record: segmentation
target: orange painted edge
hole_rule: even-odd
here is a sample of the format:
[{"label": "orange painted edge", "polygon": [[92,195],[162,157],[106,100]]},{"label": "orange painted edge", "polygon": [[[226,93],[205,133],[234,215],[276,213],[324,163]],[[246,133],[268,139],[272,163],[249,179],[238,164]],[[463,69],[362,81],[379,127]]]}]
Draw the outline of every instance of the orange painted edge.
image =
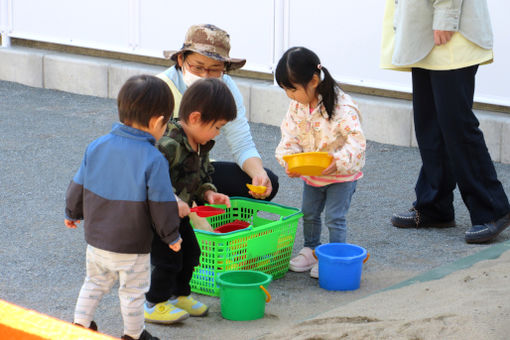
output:
[{"label": "orange painted edge", "polygon": [[113,337],[81,327],[74,325],[71,323],[28,309],[16,305],[0,299],[0,339],[20,339],[24,340],[57,339],[83,339],[100,340],[115,339]]}]

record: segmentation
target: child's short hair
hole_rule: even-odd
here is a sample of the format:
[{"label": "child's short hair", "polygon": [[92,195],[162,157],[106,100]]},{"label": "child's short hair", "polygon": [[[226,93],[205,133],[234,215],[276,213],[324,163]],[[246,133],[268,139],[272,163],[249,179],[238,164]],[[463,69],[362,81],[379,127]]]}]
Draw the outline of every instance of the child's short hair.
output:
[{"label": "child's short hair", "polygon": [[189,115],[193,112],[201,112],[201,123],[213,123],[219,120],[233,121],[237,115],[237,107],[232,93],[224,82],[215,78],[206,78],[198,80],[187,89],[182,98],[179,111],[179,119],[188,122]]},{"label": "child's short hair", "polygon": [[119,120],[126,125],[132,125],[134,122],[148,128],[150,119],[155,116],[164,116],[166,123],[170,118],[174,108],[174,98],[167,84],[162,80],[154,76],[148,75],[137,75],[128,79],[119,92],[117,100],[119,116]]}]

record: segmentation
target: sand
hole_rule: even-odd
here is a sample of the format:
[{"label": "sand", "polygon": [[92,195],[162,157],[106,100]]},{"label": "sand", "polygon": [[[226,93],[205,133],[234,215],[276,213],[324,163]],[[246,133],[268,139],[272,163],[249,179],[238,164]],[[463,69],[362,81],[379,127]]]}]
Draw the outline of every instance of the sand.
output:
[{"label": "sand", "polygon": [[506,251],[499,259],[481,261],[467,269],[457,271],[441,279],[413,284],[397,289],[380,292],[350,303],[265,337],[262,339],[510,339],[510,251]]}]

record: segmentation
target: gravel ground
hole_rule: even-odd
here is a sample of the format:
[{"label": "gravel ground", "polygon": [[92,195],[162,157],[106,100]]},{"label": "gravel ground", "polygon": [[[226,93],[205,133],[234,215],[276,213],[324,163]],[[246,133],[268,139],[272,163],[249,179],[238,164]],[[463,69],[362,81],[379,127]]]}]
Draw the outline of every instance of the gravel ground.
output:
[{"label": "gravel ground", "polygon": [[[0,80],[0,298],[8,301],[71,322],[75,302],[84,277],[85,265],[85,244],[82,230],[68,230],[63,223],[64,195],[69,182],[79,166],[86,146],[94,139],[108,132],[117,118],[115,100],[29,87]],[[445,229],[409,230],[396,229],[388,222],[392,213],[410,208],[414,196],[414,183],[420,167],[419,154],[417,148],[401,147],[369,142],[364,177],[359,182],[348,217],[348,241],[366,248],[371,255],[363,270],[363,276],[360,289],[350,292],[332,292],[321,289],[317,281],[306,274],[288,273],[268,286],[274,298],[266,307],[266,316],[262,319],[249,322],[234,322],[221,318],[219,298],[197,295],[196,297],[210,305],[209,317],[189,319],[181,324],[170,326],[147,325],[148,331],[162,338],[193,339],[256,338],[360,298],[440,265],[451,262],[484,249],[490,245],[469,245],[464,242],[463,233],[470,225],[469,216],[457,191],[455,198],[457,227]],[[280,191],[273,201],[288,206],[300,207],[302,185],[300,180],[288,178],[274,158],[274,151],[280,136],[278,127],[251,123],[252,133],[265,164],[280,176]],[[114,336],[122,336],[122,324],[116,291],[112,291],[101,303],[96,316],[100,330]],[[212,154],[213,159],[231,160],[224,138],[220,136]],[[510,193],[510,165],[496,163],[496,169],[507,193]],[[302,231],[300,222],[294,246],[294,255],[301,249],[303,242]],[[510,231],[506,229],[495,242],[510,240]],[[326,230],[321,237],[327,243],[328,236]]]}]

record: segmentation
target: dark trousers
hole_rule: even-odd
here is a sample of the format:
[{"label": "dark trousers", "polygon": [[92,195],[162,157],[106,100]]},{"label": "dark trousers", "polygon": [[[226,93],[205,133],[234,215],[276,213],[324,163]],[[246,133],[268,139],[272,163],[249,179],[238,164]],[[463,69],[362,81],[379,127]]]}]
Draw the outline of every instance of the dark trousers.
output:
[{"label": "dark trousers", "polygon": [[417,199],[414,205],[417,210],[439,221],[454,220],[453,191],[457,184],[463,200],[469,211],[473,225],[495,221],[509,212],[510,208],[507,197],[501,184],[498,180],[494,166],[487,149],[483,135],[479,127],[479,123],[472,110],[476,74],[478,66],[446,71],[435,71],[412,68],[413,100],[415,130],[422,161],[422,165],[415,189]]},{"label": "dark trousers", "polygon": [[201,251],[194,232],[190,224],[188,217],[181,219],[179,230],[182,240],[181,249],[179,252],[175,252],[169,248],[168,244],[164,243],[155,232],[154,235],[151,252],[151,264],[154,266],[152,271],[150,288],[146,295],[147,301],[154,303],[164,302],[173,296],[187,296],[191,294],[190,282],[194,268],[199,264],[200,255]]},{"label": "dark trousers", "polygon": [[[216,161],[211,163],[213,164],[215,170],[212,176],[212,180],[218,191],[219,192],[227,195],[230,197],[235,196],[252,198],[248,191],[246,184],[252,182],[251,178],[234,162],[222,162]],[[279,187],[278,176],[269,169],[265,168],[272,185],[272,194],[264,200],[270,201],[274,198],[278,191]]]}]

